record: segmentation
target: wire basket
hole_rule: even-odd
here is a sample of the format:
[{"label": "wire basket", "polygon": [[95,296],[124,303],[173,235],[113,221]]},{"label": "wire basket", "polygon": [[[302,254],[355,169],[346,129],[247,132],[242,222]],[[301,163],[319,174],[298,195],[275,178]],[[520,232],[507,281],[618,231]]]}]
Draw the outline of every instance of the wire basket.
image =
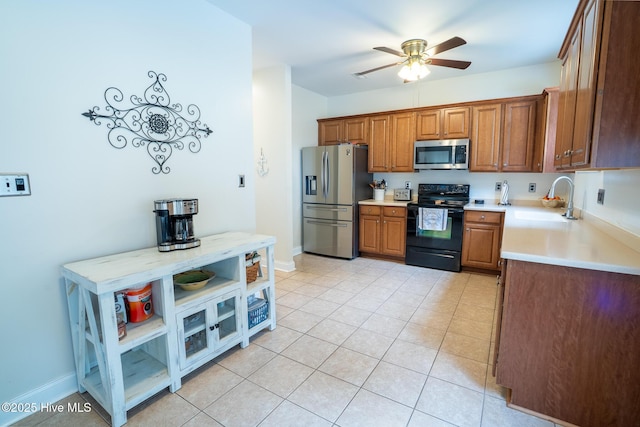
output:
[{"label": "wire basket", "polygon": [[268,319],[269,311],[269,305],[267,300],[257,298],[248,308],[248,327],[249,329],[259,324]]}]

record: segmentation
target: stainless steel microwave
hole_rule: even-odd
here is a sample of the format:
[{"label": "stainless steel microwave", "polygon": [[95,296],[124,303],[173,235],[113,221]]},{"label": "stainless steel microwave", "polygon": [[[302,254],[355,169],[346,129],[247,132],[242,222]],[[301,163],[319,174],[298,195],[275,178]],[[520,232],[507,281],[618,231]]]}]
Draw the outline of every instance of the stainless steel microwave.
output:
[{"label": "stainless steel microwave", "polygon": [[453,139],[449,140],[434,140],[416,141],[414,144],[414,169],[418,170],[441,169],[446,169],[463,170],[468,169],[469,157],[469,139]]}]

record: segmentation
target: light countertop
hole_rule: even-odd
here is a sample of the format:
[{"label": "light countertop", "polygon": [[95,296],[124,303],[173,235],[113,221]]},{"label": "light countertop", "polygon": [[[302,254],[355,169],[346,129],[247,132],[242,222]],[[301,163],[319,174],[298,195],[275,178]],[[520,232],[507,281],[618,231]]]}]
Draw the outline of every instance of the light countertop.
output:
[{"label": "light countertop", "polygon": [[562,215],[566,209],[551,209],[529,204],[505,206],[487,202],[483,205],[471,203],[464,208],[468,210],[500,211],[505,213],[501,253],[501,258],[548,264],[637,275],[640,275],[640,252],[632,248],[638,248],[637,237],[609,225],[597,218],[584,215],[584,219],[574,220],[566,220]]},{"label": "light countertop", "polygon": [[389,206],[393,206],[406,207],[407,205],[410,201],[395,201],[392,197],[390,198],[385,198],[384,200],[380,201],[372,199],[363,200],[358,202],[359,204],[364,205],[368,205]]}]

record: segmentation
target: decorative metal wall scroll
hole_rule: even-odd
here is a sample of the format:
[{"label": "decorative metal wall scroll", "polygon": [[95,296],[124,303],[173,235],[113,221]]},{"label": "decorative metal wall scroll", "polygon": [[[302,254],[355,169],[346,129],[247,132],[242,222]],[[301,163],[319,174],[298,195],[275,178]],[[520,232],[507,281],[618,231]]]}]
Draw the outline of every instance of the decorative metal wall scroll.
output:
[{"label": "decorative metal wall scroll", "polygon": [[148,76],[155,81],[145,90],[143,98],[133,95],[126,102],[122,92],[113,86],[106,89],[104,96],[107,103],[105,108],[106,114],[98,114],[100,108],[96,106],[81,114],[97,125],[101,125],[104,119],[109,130],[108,141],[114,148],[123,149],[130,142],[133,147],[146,147],[148,154],[158,164],[151,169],[155,174],[171,172],[166,163],[173,153],[173,149],[182,150],[186,145],[192,153],[198,153],[201,148],[201,137],[208,137],[212,132],[207,125],[200,122],[200,109],[194,104],[188,105],[185,111],[180,103],[171,104],[170,97],[161,83],[167,80],[165,75],[149,71]]}]

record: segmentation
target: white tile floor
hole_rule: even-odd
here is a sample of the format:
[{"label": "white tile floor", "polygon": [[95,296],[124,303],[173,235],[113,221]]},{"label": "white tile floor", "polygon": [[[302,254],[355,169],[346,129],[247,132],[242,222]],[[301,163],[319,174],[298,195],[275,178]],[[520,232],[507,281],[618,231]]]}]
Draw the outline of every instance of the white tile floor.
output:
[{"label": "white tile floor", "polygon": [[[184,379],[182,387],[175,395],[166,391],[129,412],[127,426],[327,426],[408,427],[457,426],[487,427],[510,426],[554,426],[550,422],[506,408],[505,390],[496,385],[491,373],[496,295],[496,276],[467,273],[452,273],[407,266],[392,262],[360,258],[350,261],[302,254],[295,258],[297,271],[286,274],[277,274],[277,329],[257,334],[246,349],[235,348]],[[95,401],[92,412],[80,414],[34,415],[21,421],[18,425],[107,426]],[[62,401],[82,401],[89,396],[76,394]]]}]

